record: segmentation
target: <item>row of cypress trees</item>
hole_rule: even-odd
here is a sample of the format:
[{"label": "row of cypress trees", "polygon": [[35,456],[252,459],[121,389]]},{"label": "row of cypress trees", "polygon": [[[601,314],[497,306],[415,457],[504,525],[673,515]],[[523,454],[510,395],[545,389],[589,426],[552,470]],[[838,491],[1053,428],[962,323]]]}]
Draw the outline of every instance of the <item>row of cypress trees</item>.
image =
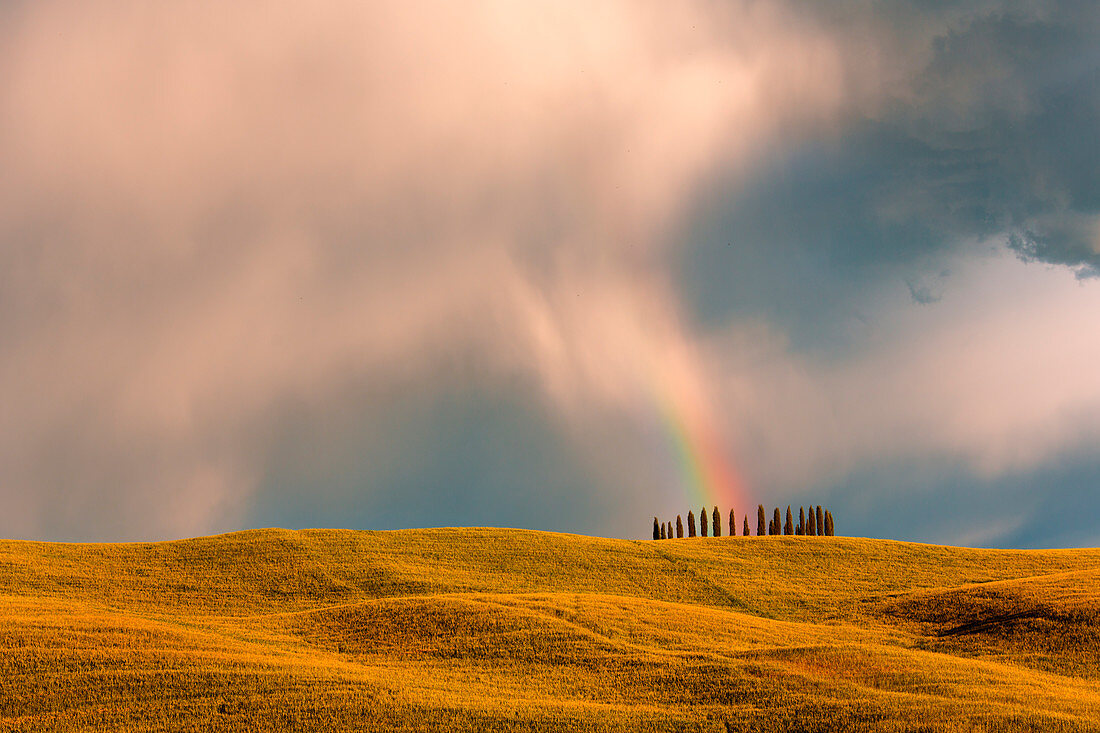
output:
[{"label": "row of cypress trees", "polygon": [[[829,510],[823,510],[822,505],[810,506],[808,513],[805,507],[800,506],[798,524],[794,525],[792,508],[788,505],[784,522],[779,507],[774,508],[772,519],[767,520],[764,505],[758,505],[756,535],[834,536],[833,516]],[[674,531],[672,522],[662,523],[655,516],[653,522],[653,540],[685,537],[684,525],[681,516],[677,514]],[[722,515],[716,505],[710,516],[710,531],[714,537],[722,536]],[[704,506],[699,512],[699,536],[708,537],[708,513]],[[687,515],[687,537],[696,537],[695,514],[690,510]],[[737,536],[736,512],[732,508],[729,512],[729,536]],[[743,519],[742,536],[750,536],[749,520],[747,514]]]}]

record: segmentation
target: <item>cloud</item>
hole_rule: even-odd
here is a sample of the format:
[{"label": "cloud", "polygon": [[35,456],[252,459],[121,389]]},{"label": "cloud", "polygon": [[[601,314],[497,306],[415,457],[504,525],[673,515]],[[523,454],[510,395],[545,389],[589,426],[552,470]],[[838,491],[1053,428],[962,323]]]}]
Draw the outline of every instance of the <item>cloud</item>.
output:
[{"label": "cloud", "polygon": [[894,132],[894,155],[882,159],[895,167],[876,205],[882,223],[921,220],[933,234],[932,242],[957,243],[961,234],[1007,239],[1024,256],[1075,268],[1081,274],[1095,273],[1100,263],[1096,248],[1096,227],[1091,223],[1100,212],[1097,194],[1097,154],[1085,133],[1100,121],[1100,60],[1095,41],[1100,30],[1100,10],[1092,3],[1062,2],[1040,4],[1003,2],[946,22],[930,41],[928,60],[871,115],[873,125]]},{"label": "cloud", "polygon": [[1068,266],[1084,277],[1097,271],[1100,160],[1090,132],[1100,126],[1100,6],[1078,2],[1031,3],[999,1],[968,3],[882,3],[808,4],[799,7],[844,45],[847,58],[859,59],[865,70],[851,81],[844,125],[774,151],[735,194],[707,191],[686,221],[685,236],[699,243],[684,255],[685,276],[693,307],[715,321],[748,311],[777,321],[800,342],[812,338],[852,309],[869,284],[887,278],[918,281],[939,269],[961,249],[1008,243],[1027,259]]},{"label": "cloud", "polygon": [[942,292],[934,289],[932,285],[924,282],[916,282],[911,279],[906,279],[905,283],[910,293],[912,300],[919,305],[930,305],[939,302],[942,298]]},{"label": "cloud", "polygon": [[623,405],[640,361],[666,356],[693,373],[676,297],[659,271],[670,223],[695,185],[719,164],[746,172],[761,146],[834,118],[843,98],[841,59],[834,42],[777,5],[686,3],[399,3],[161,3],[154,6],[57,0],[4,6],[0,92],[0,368],[0,465],[5,495],[22,497],[0,526],[4,535],[83,538],[176,536],[237,526],[257,489],[271,445],[269,426],[289,405],[318,405],[363,382],[400,389],[435,378],[440,364],[457,355],[471,364],[460,379],[488,381],[498,374],[524,374],[551,410],[575,416],[583,405]]},{"label": "cloud", "polygon": [[[819,485],[878,461],[948,456],[984,477],[1033,468],[1091,435],[1097,386],[1079,365],[1095,361],[1092,291],[968,256],[1004,238],[1024,257],[1091,273],[1097,266],[1095,153],[1097,12],[1091,4],[988,2],[967,5],[773,2],[425,3],[164,2],[152,5],[50,0],[0,5],[0,399],[1,535],[75,539],[179,536],[242,526],[265,500],[325,474],[323,441],[286,426],[344,424],[358,432],[351,446],[333,450],[375,498],[411,482],[391,465],[363,467],[348,455],[440,462],[417,476],[437,482],[465,460],[455,435],[545,435],[545,421],[574,442],[551,453],[588,463],[542,482],[556,492],[597,476],[597,493],[659,495],[647,427],[658,386],[713,414],[761,494]],[[477,432],[461,426],[468,406],[435,425],[416,398],[501,390],[523,418],[487,417]],[[955,272],[936,307],[906,311],[947,265]],[[540,456],[501,462],[514,474],[552,462]],[[473,481],[455,481],[437,492],[478,492]],[[512,482],[474,470],[496,492]],[[679,261],[696,262],[696,279],[675,272]],[[710,226],[721,254],[697,235]],[[838,348],[813,350],[839,333]]]},{"label": "cloud", "polygon": [[1035,222],[1035,229],[1027,228],[1010,235],[1008,246],[1027,262],[1044,262],[1065,265],[1073,269],[1080,280],[1100,276],[1100,269],[1090,263],[1100,255],[1100,214],[1076,215],[1063,215]]},{"label": "cloud", "polygon": [[1047,463],[1090,451],[1100,436],[1100,378],[1091,366],[1100,363],[1100,337],[1095,326],[1100,307],[1100,291],[1091,280],[1083,285],[1064,269],[1039,269],[1017,261],[1001,250],[995,255],[959,257],[951,271],[959,282],[934,309],[908,307],[906,296],[880,294],[876,313],[862,347],[837,358],[817,358],[794,350],[768,326],[730,331],[713,341],[714,356],[735,378],[726,381],[725,402],[734,418],[731,426],[756,472],[757,484],[795,492],[830,485],[870,465],[961,465],[984,480],[1037,469]]}]

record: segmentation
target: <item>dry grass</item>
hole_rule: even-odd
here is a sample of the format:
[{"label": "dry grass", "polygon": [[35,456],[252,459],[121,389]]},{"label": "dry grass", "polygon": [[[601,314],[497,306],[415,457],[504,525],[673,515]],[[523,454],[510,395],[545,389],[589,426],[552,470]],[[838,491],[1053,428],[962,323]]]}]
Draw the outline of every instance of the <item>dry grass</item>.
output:
[{"label": "dry grass", "polygon": [[1100,550],[1024,551],[976,550],[847,538],[765,537],[637,542],[511,530],[443,529],[393,532],[263,530],[170,543],[81,545],[0,541],[0,730],[378,730],[1003,731],[1096,731],[1100,724]]}]

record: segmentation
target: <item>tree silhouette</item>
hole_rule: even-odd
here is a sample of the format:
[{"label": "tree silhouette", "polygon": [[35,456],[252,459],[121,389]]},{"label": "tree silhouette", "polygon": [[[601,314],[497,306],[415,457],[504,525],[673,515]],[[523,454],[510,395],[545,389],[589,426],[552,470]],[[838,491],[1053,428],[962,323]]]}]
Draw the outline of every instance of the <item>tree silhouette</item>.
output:
[{"label": "tree silhouette", "polygon": [[666,536],[666,528],[665,524],[662,523],[660,526],[660,539],[664,540],[664,539],[668,538]]},{"label": "tree silhouette", "polygon": [[806,535],[806,527],[805,512],[804,507],[800,507],[798,529],[798,534],[802,535]]},{"label": "tree silhouette", "polygon": [[794,531],[792,510],[789,505],[786,512],[786,519],[784,527],[784,535],[793,535]]},{"label": "tree silhouette", "polygon": [[827,510],[825,513],[825,536],[834,536],[833,516],[832,516],[831,512]]},{"label": "tree silhouette", "polygon": [[735,519],[735,511],[731,508],[729,515],[728,533],[731,537],[735,537],[737,534],[737,527]]},{"label": "tree silhouette", "polygon": [[809,512],[808,511],[806,534],[809,536],[815,536],[816,534],[815,515],[812,506]]},{"label": "tree silhouette", "polygon": [[817,505],[816,510],[816,522],[817,532],[818,536],[824,536],[824,530],[823,511],[821,505]]},{"label": "tree silhouette", "polygon": [[682,520],[680,515],[677,515],[676,528],[676,537],[681,539],[684,535],[684,529]]},{"label": "tree silhouette", "polygon": [[721,518],[718,507],[714,505],[712,517],[712,536],[717,537],[721,536],[722,533]]},{"label": "tree silhouette", "polygon": [[747,514],[743,520],[743,528],[742,535],[746,537],[750,535],[750,531],[748,519]]},{"label": "tree silhouette", "polygon": [[766,521],[765,516],[765,510],[762,504],[758,505],[757,520],[757,536],[761,536],[765,534]]},{"label": "tree silhouette", "polygon": [[782,529],[782,523],[780,510],[777,506],[774,510],[772,521],[774,526],[774,534],[780,534]]},{"label": "tree silhouette", "polygon": [[696,529],[695,518],[693,512],[689,510],[688,517],[688,538],[696,537]]},{"label": "tree silhouette", "polygon": [[653,524],[653,539],[655,540],[660,539],[661,532],[658,521],[657,517],[654,517]]},{"label": "tree silhouette", "polygon": [[699,520],[700,518],[700,537],[708,537],[708,528],[707,511],[704,506],[701,510]]}]

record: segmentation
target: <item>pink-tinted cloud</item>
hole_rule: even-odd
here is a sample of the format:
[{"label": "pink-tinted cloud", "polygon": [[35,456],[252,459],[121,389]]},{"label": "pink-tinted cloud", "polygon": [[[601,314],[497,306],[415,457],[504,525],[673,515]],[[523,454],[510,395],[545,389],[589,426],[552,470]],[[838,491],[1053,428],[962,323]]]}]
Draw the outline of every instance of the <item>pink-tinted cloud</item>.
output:
[{"label": "pink-tinted cloud", "polygon": [[660,264],[669,225],[694,186],[721,167],[745,173],[760,150],[809,126],[828,124],[840,113],[846,82],[837,43],[774,4],[644,3],[364,3],[58,2],[6,6],[0,37],[0,221],[3,323],[0,327],[0,466],[5,494],[22,497],[0,526],[2,534],[97,537],[180,535],[234,526],[256,482],[266,420],[283,400],[317,401],[350,382],[431,377],[436,357],[457,350],[476,353],[479,371],[524,373],[562,414],[628,406],[645,384],[638,365],[670,357],[702,391],[707,379]]},{"label": "pink-tinted cloud", "polygon": [[841,357],[827,360],[792,353],[780,334],[766,326],[736,328],[713,339],[711,360],[726,367],[724,402],[732,415],[731,428],[745,445],[760,484],[786,490],[829,483],[868,463],[963,463],[980,477],[995,477],[1094,449],[1100,434],[1100,373],[1091,366],[1100,363],[1100,330],[1096,329],[1100,290],[1093,281],[1078,281],[1070,270],[1024,264],[1003,251],[991,256],[957,258],[945,297],[932,307],[912,307],[901,286],[871,299],[878,305],[863,346]]}]

